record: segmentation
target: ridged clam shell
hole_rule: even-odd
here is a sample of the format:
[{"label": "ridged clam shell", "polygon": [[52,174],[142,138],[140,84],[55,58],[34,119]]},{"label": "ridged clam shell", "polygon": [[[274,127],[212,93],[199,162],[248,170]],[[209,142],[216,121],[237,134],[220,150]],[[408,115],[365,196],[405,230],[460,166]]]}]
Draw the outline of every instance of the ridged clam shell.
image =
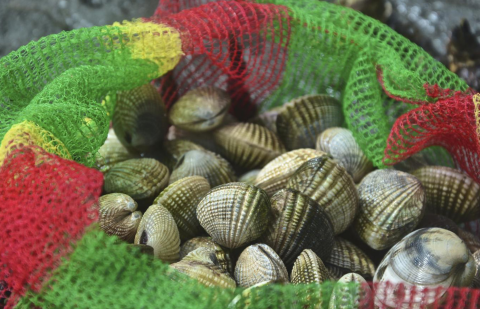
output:
[{"label": "ridged clam shell", "polygon": [[223,269],[233,275],[233,265],[229,250],[220,246],[219,244],[213,241],[211,237],[195,237],[183,243],[180,249],[180,258],[182,259],[191,252],[201,247],[205,247],[214,251],[219,264]]},{"label": "ridged clam shell", "polygon": [[262,113],[259,115],[253,118],[250,122],[265,127],[271,131],[275,133],[277,132],[276,127],[276,121],[278,114],[282,111],[283,107],[277,107]]},{"label": "ridged clam shell", "polygon": [[106,193],[123,193],[128,195],[138,202],[141,200],[149,200],[150,202],[167,186],[169,177],[169,172],[166,166],[154,159],[148,158],[142,158],[140,159],[130,159],[116,164],[105,174],[104,181],[104,188]]},{"label": "ridged clam shell", "polygon": [[341,105],[336,99],[326,95],[309,95],[297,98],[285,104],[281,112],[277,117],[276,123],[277,133],[287,149],[292,150],[302,148],[314,148],[316,143],[317,136],[328,128],[341,126],[343,121],[343,117]]},{"label": "ridged clam shell", "polygon": [[[379,282],[376,292],[377,298],[376,302],[381,305],[395,308],[400,307],[417,308],[421,306],[428,306],[435,302],[435,296],[419,294],[411,297],[413,286],[417,292],[427,287],[439,297],[451,286],[471,286],[475,272],[475,264],[474,259],[462,240],[452,232],[439,228],[423,228],[410,233],[389,250],[377,269],[374,278],[374,282]],[[393,284],[403,283],[405,290],[404,296],[393,293],[396,286],[385,286],[387,281]]]},{"label": "ridged clam shell", "polygon": [[179,260],[180,242],[179,232],[174,220],[174,219],[167,209],[159,205],[152,205],[147,210],[142,218],[135,236],[135,244],[145,244],[154,247],[154,256],[165,262],[171,263]]},{"label": "ridged clam shell", "polygon": [[315,283],[321,283],[325,281],[330,280],[329,273],[322,261],[312,250],[308,249],[301,252],[301,253],[295,261],[291,274],[291,283],[297,284],[302,283],[306,284]]},{"label": "ridged clam shell", "polygon": [[475,288],[480,288],[480,250],[479,250],[472,254],[475,262],[475,268],[476,266],[475,273],[475,274],[472,285]]},{"label": "ridged clam shell", "polygon": [[256,124],[248,123],[237,123],[224,126],[214,131],[213,136],[217,144],[221,149],[220,153],[227,159],[234,164],[245,169],[252,169],[262,167],[269,162],[280,155],[285,152],[285,148],[282,143],[275,134],[266,128]]},{"label": "ridged clam shell", "polygon": [[260,169],[255,169],[257,170],[252,170],[244,174],[239,177],[238,182],[242,182],[250,185],[254,185],[257,177],[260,172]]},{"label": "ridged clam shell", "polygon": [[218,261],[214,250],[205,247],[201,247],[191,252],[180,261],[169,266],[182,273],[183,273],[196,280],[200,283],[208,287],[214,287],[216,286],[224,288],[235,288],[236,286],[235,280],[231,277],[229,273],[222,269]]},{"label": "ridged clam shell", "polygon": [[475,253],[476,251],[480,250],[480,241],[479,237],[478,237],[472,233],[467,231],[460,228],[458,228],[457,233],[457,234],[465,243],[467,247],[470,251],[471,253]]},{"label": "ridged clam shell", "polygon": [[269,246],[280,256],[287,266],[293,264],[295,260],[304,249],[312,249],[322,260],[330,256],[333,245],[334,234],[332,225],[325,211],[313,200],[297,191],[290,189],[283,189],[274,194],[271,198],[272,219],[266,233],[262,236],[261,241]]},{"label": "ridged clam shell", "polygon": [[203,230],[196,216],[196,209],[198,204],[209,191],[210,190],[210,186],[207,180],[200,176],[189,176],[181,179],[171,184],[165,189],[160,194],[154,201],[154,204],[159,204],[166,208],[172,215],[177,225],[180,235],[180,240],[186,240],[202,234]]},{"label": "ridged clam shell", "polygon": [[213,240],[221,245],[231,249],[237,248],[250,242],[260,237],[267,228],[270,215],[270,202],[268,197],[264,191],[254,186],[248,185],[244,183],[230,183],[215,187],[204,197],[197,207],[197,215],[201,225],[207,232],[211,236]]},{"label": "ridged clam shell", "polygon": [[137,203],[132,198],[127,195],[119,193],[112,193],[100,197],[98,202],[99,210],[99,220],[100,228],[109,235],[114,235],[128,242],[133,242],[136,232],[142,216],[141,211],[135,211],[137,208]]},{"label": "ridged clam shell", "polygon": [[326,153],[312,149],[299,149],[282,154],[263,167],[259,173],[255,182],[255,185],[265,190],[270,197],[279,190],[286,187],[288,180],[302,164],[310,159],[324,155]]},{"label": "ridged clam shell", "polygon": [[324,260],[325,265],[338,279],[348,273],[357,273],[370,280],[373,278],[376,269],[374,264],[370,258],[359,248],[352,243],[339,237],[335,237],[333,248],[330,256]]},{"label": "ridged clam shell", "polygon": [[114,133],[113,129],[110,129],[106,140],[99,150],[96,156],[96,168],[104,173],[110,169],[113,165],[119,162],[127,160],[135,157],[133,154],[129,153],[127,149],[123,146]]},{"label": "ridged clam shell", "polygon": [[190,90],[181,97],[171,108],[169,112],[169,119],[172,124],[182,129],[195,132],[201,132],[213,129],[219,126],[222,122],[229,109],[231,103],[231,99],[225,91],[215,87],[204,87]]},{"label": "ridged clam shell", "polygon": [[458,223],[478,218],[480,217],[480,186],[474,180],[464,173],[458,170],[446,167],[436,166],[425,166],[410,173],[418,178],[422,184],[426,195],[426,207],[428,211],[446,216]]},{"label": "ridged clam shell", "polygon": [[353,225],[354,230],[360,237],[360,238],[372,248],[378,250],[386,249],[393,245],[407,234],[414,230],[424,214],[425,206],[425,194],[421,184],[418,179],[407,173],[399,171],[387,169],[373,171],[365,177],[357,188],[359,195],[359,213],[356,218]]},{"label": "ridged clam shell", "polygon": [[235,181],[235,175],[233,169],[227,161],[217,154],[204,150],[192,150],[185,153],[178,161],[171,175],[169,182],[171,184],[182,178],[195,175],[204,177],[209,183],[212,188],[217,186],[223,184]]},{"label": "ridged clam shell", "polygon": [[173,168],[183,154],[191,150],[206,150],[203,147],[195,143],[185,139],[177,139],[173,140],[166,140],[163,144],[164,148],[169,155],[173,164],[172,167]]},{"label": "ridged clam shell", "polygon": [[351,132],[347,129],[336,127],[328,128],[319,135],[316,142],[316,149],[323,151],[331,155],[348,173],[352,177],[354,182],[357,183],[368,173],[373,170],[373,164],[365,155],[358,144],[356,142]]},{"label": "ridged clam shell", "polygon": [[334,233],[338,234],[346,230],[353,221],[357,212],[359,199],[356,187],[353,181],[344,168],[339,165],[327,155],[322,156],[311,159],[302,164],[290,178],[287,184],[287,188],[295,189],[315,200],[324,210],[329,217],[334,229]]},{"label": "ridged clam shell", "polygon": [[354,273],[348,273],[338,280],[333,289],[328,308],[331,309],[366,309],[371,308],[370,301],[373,296],[373,294],[365,279],[361,275]]},{"label": "ridged clam shell", "polygon": [[242,287],[249,287],[266,281],[285,282],[289,282],[288,272],[284,264],[275,251],[265,244],[256,244],[248,247],[243,251],[238,259],[235,269],[235,279],[238,285]]},{"label": "ridged clam shell", "polygon": [[166,109],[162,99],[156,88],[148,83],[142,86],[128,91],[118,92],[112,121],[114,130],[121,143],[128,149],[135,152],[145,152],[160,144],[166,134],[168,126],[166,115]]}]

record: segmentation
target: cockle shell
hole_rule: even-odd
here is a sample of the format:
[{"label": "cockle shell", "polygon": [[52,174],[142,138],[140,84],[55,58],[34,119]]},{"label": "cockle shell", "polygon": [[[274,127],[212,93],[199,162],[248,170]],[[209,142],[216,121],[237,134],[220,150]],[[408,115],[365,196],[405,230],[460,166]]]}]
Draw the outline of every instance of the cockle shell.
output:
[{"label": "cockle shell", "polygon": [[214,131],[213,136],[220,149],[220,153],[227,159],[234,164],[245,169],[252,169],[262,167],[273,159],[285,152],[285,148],[282,143],[275,134],[266,128],[256,124],[248,123],[237,123],[224,126]]},{"label": "cockle shell", "polygon": [[257,176],[255,183],[256,186],[265,190],[270,197],[279,190],[286,187],[288,180],[302,164],[310,159],[324,155],[326,153],[312,149],[297,149],[299,150],[290,151],[279,156],[263,167]]},{"label": "cockle shell", "polygon": [[474,180],[464,173],[458,170],[446,167],[436,166],[425,166],[410,173],[418,178],[422,184],[426,195],[426,207],[428,211],[446,216],[458,223],[480,218],[480,186]]},{"label": "cockle shell", "polygon": [[166,159],[168,163],[167,166],[173,170],[174,167],[183,154],[191,150],[206,150],[203,147],[195,143],[185,139],[176,139],[174,140],[167,140],[163,142],[164,151]]},{"label": "cockle shell", "polygon": [[425,206],[425,194],[421,184],[418,179],[407,173],[395,170],[387,169],[373,171],[365,177],[357,188],[359,195],[359,212],[353,224],[354,231],[360,236],[360,238],[372,248],[378,250],[386,249],[393,245],[407,234],[414,230],[424,214]]},{"label": "cockle shell", "polygon": [[252,170],[244,174],[239,177],[238,182],[242,182],[250,185],[254,185],[255,183],[255,181],[260,171],[259,169],[255,169],[257,170]]},{"label": "cockle shell", "polygon": [[154,256],[165,262],[171,263],[179,260],[180,242],[179,232],[173,217],[165,207],[158,205],[152,205],[147,210],[142,218],[135,236],[135,244],[145,244],[154,247]]},{"label": "cockle shell", "polygon": [[154,204],[158,204],[161,205],[167,209],[173,217],[177,225],[180,235],[180,240],[186,240],[202,234],[203,230],[196,216],[196,209],[198,204],[209,191],[210,190],[210,186],[207,180],[200,176],[189,176],[181,179],[171,184],[159,194],[159,196],[154,200]]},{"label": "cockle shell", "polygon": [[109,235],[114,235],[128,242],[133,242],[136,233],[142,216],[141,211],[135,211],[137,208],[137,203],[132,198],[125,194],[117,193],[112,193],[100,197],[98,202],[99,210],[99,218],[100,228]]},{"label": "cockle shell", "polygon": [[[410,233],[390,249],[375,272],[374,282],[379,282],[376,292],[376,303],[380,306],[410,308],[426,307],[430,306],[435,302],[439,303],[444,292],[450,287],[455,286],[459,287],[471,285],[475,274],[475,260],[461,239],[453,233],[447,230],[439,228],[423,228]],[[394,294],[397,284],[404,284],[404,294]],[[428,287],[431,294],[417,294],[411,298],[412,290],[419,292]],[[387,281],[394,285],[390,286],[384,285]]]},{"label": "cockle shell", "polygon": [[314,148],[316,143],[317,136],[326,129],[332,127],[341,126],[344,119],[340,102],[334,98],[327,95],[309,95],[297,98],[285,104],[281,112],[277,117],[276,123],[277,133],[287,149],[292,150],[302,148]]},{"label": "cockle shell", "polygon": [[214,242],[211,237],[195,237],[183,243],[180,249],[180,258],[183,259],[186,255],[195,250],[201,247],[205,247],[214,251],[219,264],[223,269],[233,275],[233,264],[229,249],[221,247],[218,243]]},{"label": "cockle shell", "polygon": [[244,183],[228,183],[214,188],[204,197],[197,207],[197,215],[201,225],[207,232],[211,236],[213,240],[221,245],[231,249],[237,248],[250,242],[260,237],[267,228],[270,215],[270,202],[268,197],[264,191],[254,186],[248,185]]},{"label": "cockle shell", "polygon": [[119,162],[127,160],[136,157],[128,151],[121,143],[116,136],[113,130],[114,129],[110,129],[106,140],[99,150],[96,156],[96,168],[104,173],[110,169],[113,165]]},{"label": "cockle shell", "polygon": [[290,189],[283,189],[274,194],[271,198],[272,218],[271,223],[268,227],[267,232],[262,236],[261,241],[269,246],[280,256],[287,266],[293,264],[298,255],[305,249],[311,249],[322,259],[329,257],[333,246],[334,233],[332,225],[325,211],[313,200],[297,191]]},{"label": "cockle shell", "polygon": [[265,244],[256,244],[248,247],[243,251],[238,259],[235,269],[235,279],[240,287],[249,287],[266,281],[285,282],[289,282],[288,272],[284,264],[275,251]]},{"label": "cockle shell", "polygon": [[304,249],[295,261],[291,274],[291,282],[295,284],[304,283],[304,284],[317,283],[321,283],[328,280],[331,280],[329,273],[322,261],[313,251],[309,249]]},{"label": "cockle shell", "polygon": [[338,280],[333,289],[328,308],[333,309],[365,309],[372,308],[370,302],[373,297],[373,293],[365,279],[360,274],[353,273],[346,274]]},{"label": "cockle shell", "polygon": [[358,144],[356,142],[351,132],[347,129],[336,127],[328,128],[319,135],[316,142],[316,149],[323,151],[331,155],[348,173],[352,177],[354,182],[357,183],[368,173],[373,170],[373,164],[365,155]]},{"label": "cockle shell", "polygon": [[353,181],[344,168],[339,165],[327,155],[322,156],[311,159],[302,164],[290,178],[287,184],[287,188],[295,189],[316,201],[324,210],[329,217],[334,229],[334,233],[338,234],[346,230],[353,221],[357,212],[359,200],[357,190]]}]

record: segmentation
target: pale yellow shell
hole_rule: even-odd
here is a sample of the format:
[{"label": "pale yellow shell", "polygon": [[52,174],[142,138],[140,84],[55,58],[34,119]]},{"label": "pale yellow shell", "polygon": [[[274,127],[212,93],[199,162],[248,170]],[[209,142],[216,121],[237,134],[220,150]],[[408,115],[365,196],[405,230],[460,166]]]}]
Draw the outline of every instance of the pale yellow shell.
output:
[{"label": "pale yellow shell", "polygon": [[361,275],[354,273],[349,273],[341,277],[335,285],[332,292],[329,303],[329,309],[364,309],[371,308],[370,304],[373,297],[372,291],[365,279]]},{"label": "pale yellow shell", "polygon": [[304,284],[317,283],[321,283],[330,279],[329,273],[322,261],[313,251],[309,249],[305,249],[298,257],[295,262],[291,274],[291,282],[295,284],[304,283]]}]

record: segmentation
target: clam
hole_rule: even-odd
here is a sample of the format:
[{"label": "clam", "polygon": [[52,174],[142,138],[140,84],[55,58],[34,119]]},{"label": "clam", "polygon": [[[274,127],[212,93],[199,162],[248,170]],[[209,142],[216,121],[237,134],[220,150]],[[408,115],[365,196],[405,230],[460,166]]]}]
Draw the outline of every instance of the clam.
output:
[{"label": "clam", "polygon": [[324,155],[326,153],[312,149],[299,149],[282,154],[263,167],[257,176],[255,183],[255,185],[265,190],[270,197],[272,195],[279,190],[286,187],[288,180],[302,164],[310,159]]},{"label": "clam", "polygon": [[359,213],[354,222],[353,227],[355,232],[359,235],[362,240],[375,250],[381,250],[389,248],[407,234],[414,230],[424,214],[425,204],[425,194],[422,186],[418,179],[407,173],[399,171],[387,169],[383,169],[374,171],[367,175],[362,181],[358,187],[359,199]]},{"label": "clam", "polygon": [[215,254],[215,250],[203,247],[200,247],[186,255],[180,262],[175,263],[169,266],[184,274],[196,280],[200,283],[208,287],[214,287],[216,286],[224,288],[235,288],[236,286],[235,280],[231,277],[229,273],[222,268],[219,263]]},{"label": "clam", "polygon": [[295,284],[304,283],[304,284],[317,283],[321,283],[328,280],[331,280],[329,273],[322,261],[312,250],[308,249],[302,251],[295,261],[291,274],[291,282]]},{"label": "clam", "polygon": [[166,166],[154,159],[145,158],[139,159],[130,159],[116,164],[105,174],[104,181],[104,188],[106,193],[123,193],[128,195],[140,204],[140,201],[149,203],[167,186],[169,177],[169,172]]},{"label": "clam", "polygon": [[188,131],[199,132],[208,131],[217,127],[221,124],[230,107],[231,99],[225,91],[215,87],[204,87],[190,90],[181,97],[171,108],[169,112],[169,119],[171,123],[177,127]]},{"label": "clam", "polygon": [[458,228],[457,234],[465,243],[467,247],[470,251],[471,253],[475,253],[476,251],[480,250],[480,238],[472,233],[460,228]]},{"label": "clam", "polygon": [[363,177],[368,173],[373,170],[373,164],[365,155],[358,144],[356,142],[351,132],[347,129],[336,127],[328,128],[319,135],[316,142],[316,149],[323,151],[331,155],[347,172],[353,179],[355,183],[360,182]]},{"label": "clam", "polygon": [[292,150],[302,148],[314,148],[316,143],[317,136],[328,128],[341,126],[344,119],[340,102],[334,98],[327,95],[309,95],[297,98],[285,104],[281,112],[278,114],[276,122],[277,133],[287,149]]},{"label": "clam", "polygon": [[262,237],[261,241],[271,247],[280,256],[287,266],[293,264],[295,260],[304,249],[311,249],[322,259],[329,257],[332,249],[334,237],[333,227],[325,211],[313,200],[297,191],[290,189],[283,189],[274,194],[271,198],[272,215],[272,219],[267,231]]},{"label": "clam", "polygon": [[252,170],[244,174],[239,177],[238,182],[242,182],[250,185],[254,185],[255,183],[255,181],[260,171],[259,169],[255,169],[257,170]]},{"label": "clam", "polygon": [[339,165],[327,155],[322,156],[311,159],[302,164],[290,178],[287,184],[287,188],[295,189],[315,200],[324,210],[329,217],[334,229],[334,233],[338,234],[346,230],[354,220],[358,207],[358,193],[355,184],[344,168]]},{"label": "clam", "polygon": [[136,244],[144,244],[153,247],[154,251],[154,256],[165,262],[171,263],[179,260],[180,242],[179,232],[174,219],[167,209],[165,207],[158,205],[152,205],[147,210],[142,218],[137,231],[134,242]]},{"label": "clam", "polygon": [[475,262],[475,268],[476,266],[475,273],[475,274],[472,285],[475,288],[480,288],[480,250],[479,250],[472,254]]},{"label": "clam", "polygon": [[357,273],[370,280],[373,278],[376,269],[374,264],[370,258],[359,248],[352,243],[339,237],[335,237],[333,248],[330,256],[324,260],[325,266],[336,278],[340,278],[348,273]]},{"label": "clam", "polygon": [[213,241],[211,237],[195,237],[183,243],[180,249],[180,258],[182,259],[191,252],[201,247],[205,247],[214,251],[219,264],[223,269],[233,275],[233,265],[231,256],[229,250],[220,246],[219,244]]},{"label": "clam", "polygon": [[[439,228],[423,228],[410,233],[390,249],[375,272],[374,282],[379,282],[376,291],[376,304],[382,307],[405,308],[432,307],[438,308],[442,300],[442,296],[449,287],[471,286],[475,272],[475,260],[461,239],[453,233],[447,230]],[[428,288],[431,294],[416,294],[412,296],[414,290],[419,293],[423,288]],[[404,284],[404,294],[395,294],[399,284]],[[388,281],[391,285],[385,285]]]},{"label": "clam", "polygon": [[212,188],[225,183],[233,182],[235,179],[235,175],[233,169],[227,161],[217,154],[204,150],[191,150],[182,155],[182,156],[178,161],[170,177],[170,184],[182,178],[195,175],[204,177],[209,183]]},{"label": "clam", "polygon": [[422,184],[424,188],[426,196],[426,207],[428,211],[446,216],[458,223],[478,218],[480,217],[480,186],[474,180],[464,173],[458,170],[446,167],[436,166],[425,166],[410,173],[418,178]]},{"label": "clam", "polygon": [[250,242],[260,237],[267,228],[270,215],[270,202],[266,193],[262,190],[254,186],[248,185],[244,183],[230,183],[215,187],[201,200],[197,207],[197,215],[201,225],[207,232],[211,236],[213,240],[221,245],[231,249],[237,248]]},{"label": "clam", "polygon": [[364,309],[373,308],[370,304],[373,294],[365,279],[361,275],[354,273],[348,273],[338,280],[333,289],[328,308],[333,309]]},{"label": "clam", "polygon": [[256,244],[247,247],[241,254],[237,262],[235,269],[235,279],[240,287],[249,287],[267,281],[273,281],[283,283],[289,282],[288,272],[284,264],[275,251],[265,244]]},{"label": "clam", "polygon": [[250,123],[237,123],[224,126],[214,131],[213,136],[216,143],[220,149],[220,154],[224,155],[229,161],[238,166],[245,169],[252,169],[262,167],[276,157],[285,152],[285,149],[282,143],[274,133],[262,126]]},{"label": "clam", "polygon": [[96,156],[96,168],[104,173],[110,169],[113,165],[119,162],[134,158],[134,155],[128,152],[128,151],[117,138],[113,130],[114,129],[110,129],[106,140],[104,144],[100,148]]},{"label": "clam", "polygon": [[271,131],[275,133],[277,132],[276,127],[276,121],[278,114],[282,111],[283,107],[277,107],[272,109],[271,109],[253,118],[250,122],[265,127]]},{"label": "clam", "polygon": [[167,209],[173,217],[177,225],[180,235],[180,240],[186,240],[202,234],[203,230],[197,218],[196,213],[197,205],[201,200],[210,190],[210,186],[208,182],[204,177],[198,176],[189,176],[181,179],[171,184],[165,189],[160,194],[154,201],[154,204],[158,204],[161,205]]},{"label": "clam", "polygon": [[149,84],[127,91],[118,92],[112,122],[115,133],[122,144],[131,151],[136,152],[145,152],[161,144],[167,131],[168,126],[166,116],[166,109],[162,99],[155,87]]},{"label": "clam", "polygon": [[173,168],[181,157],[185,153],[192,150],[206,150],[203,147],[195,143],[185,139],[176,139],[174,140],[167,140],[163,142],[164,151],[166,151],[168,159],[169,167]]},{"label": "clam", "polygon": [[171,126],[168,132],[167,139],[171,141],[178,140],[186,140],[194,143],[199,146],[203,147],[205,149],[215,153],[219,153],[220,149],[212,137],[211,132],[194,132],[196,133],[186,131],[174,126]]},{"label": "clam", "polygon": [[112,193],[100,197],[98,202],[99,210],[99,218],[100,228],[109,235],[114,235],[128,242],[133,242],[136,233],[142,216],[141,211],[135,211],[137,208],[137,203],[132,198],[125,194],[117,193]]}]

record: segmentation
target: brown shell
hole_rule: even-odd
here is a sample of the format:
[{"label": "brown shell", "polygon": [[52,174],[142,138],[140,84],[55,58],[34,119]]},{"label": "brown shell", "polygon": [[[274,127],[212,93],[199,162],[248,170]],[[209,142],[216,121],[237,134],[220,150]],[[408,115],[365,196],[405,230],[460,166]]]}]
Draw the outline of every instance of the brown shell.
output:
[{"label": "brown shell", "polygon": [[136,232],[142,216],[141,211],[135,211],[137,208],[137,203],[132,198],[125,194],[117,193],[112,193],[100,197],[98,202],[99,210],[99,218],[100,228],[109,235],[114,235],[128,242],[133,242]]},{"label": "brown shell", "polygon": [[171,184],[165,189],[160,194],[154,201],[154,204],[158,204],[164,206],[172,215],[177,225],[180,235],[181,240],[187,240],[203,233],[203,230],[196,216],[196,209],[198,204],[209,191],[210,190],[210,186],[207,180],[200,176],[189,176],[181,179]]},{"label": "brown shell", "polygon": [[232,167],[227,161],[217,154],[204,150],[192,150],[185,153],[178,161],[171,175],[169,182],[171,184],[182,178],[195,175],[204,177],[209,183],[212,188],[219,185],[235,181],[235,175]]},{"label": "brown shell", "polygon": [[214,242],[211,237],[195,237],[183,243],[180,249],[180,258],[183,259],[186,255],[195,250],[201,247],[205,247],[214,251],[219,264],[223,269],[233,275],[233,264],[229,249],[221,247],[218,243]]},{"label": "brown shell", "polygon": [[467,247],[470,251],[472,253],[474,253],[480,250],[480,238],[472,233],[460,228],[458,228],[457,234],[465,243]]},{"label": "brown shell", "polygon": [[322,156],[311,159],[304,163],[298,169],[289,179],[287,184],[287,188],[295,189],[315,200],[324,210],[329,217],[334,229],[335,234],[339,234],[347,229],[353,221],[358,209],[358,194],[355,184],[350,176],[343,167],[339,165],[327,155]]},{"label": "brown shell", "polygon": [[268,197],[264,191],[254,186],[248,185],[244,183],[230,183],[215,187],[206,195],[198,205],[197,210],[197,215],[201,225],[207,232],[211,236],[213,240],[221,245],[231,249],[237,248],[250,242],[260,237],[267,228],[270,215],[270,202]]},{"label": "brown shell", "polygon": [[135,236],[135,244],[145,244],[154,247],[154,256],[165,262],[171,263],[179,260],[180,242],[179,232],[174,220],[174,219],[167,209],[159,205],[152,205],[147,210],[142,218]]},{"label": "brown shell", "polygon": [[162,99],[156,88],[148,83],[142,86],[128,91],[122,91],[117,93],[117,98],[112,121],[114,130],[121,143],[128,149],[133,152],[145,152],[161,144],[167,131],[168,125],[166,117],[166,109]]},{"label": "brown shell", "polygon": [[243,251],[238,259],[235,269],[235,279],[238,285],[242,287],[249,287],[267,281],[273,281],[283,283],[289,282],[288,272],[284,264],[275,251],[265,244],[256,244],[248,247]]},{"label": "brown shell", "polygon": [[315,148],[316,140],[318,135],[328,128],[341,126],[344,119],[340,102],[334,98],[327,95],[309,95],[297,98],[285,104],[281,112],[277,117],[276,123],[277,133],[287,149],[292,150],[302,148]]},{"label": "brown shell", "polygon": [[171,108],[169,112],[169,119],[172,124],[179,128],[194,132],[204,132],[218,127],[222,122],[229,109],[231,103],[231,99],[226,92],[218,88],[209,86],[207,87],[193,89],[184,94]]},{"label": "brown shell", "polygon": [[365,279],[361,275],[354,273],[349,273],[341,277],[335,285],[333,289],[328,308],[331,309],[366,309],[371,308],[371,301],[373,298],[373,294],[371,289]]},{"label": "brown shell", "polygon": [[237,123],[224,126],[214,131],[213,136],[217,144],[221,149],[220,153],[227,159],[234,164],[245,169],[252,169],[262,167],[276,157],[285,152],[285,148],[282,143],[275,134],[266,128],[256,124],[248,123]]},{"label": "brown shell", "polygon": [[239,177],[238,182],[242,182],[251,185],[255,185],[255,182],[257,177],[260,172],[259,168],[255,170],[252,170],[244,174]]},{"label": "brown shell", "polygon": [[309,249],[305,249],[298,257],[295,262],[291,274],[291,282],[295,284],[304,283],[304,284],[317,283],[321,283],[330,279],[329,273],[322,261],[313,251]]},{"label": "brown shell", "polygon": [[480,186],[474,180],[464,173],[458,170],[446,167],[436,166],[425,166],[410,173],[418,178],[424,188],[426,196],[426,207],[428,211],[446,216],[458,223],[475,219],[480,217]]},{"label": "brown shell", "polygon": [[276,107],[260,114],[252,119],[252,120],[248,122],[252,123],[257,124],[266,128],[275,133],[277,132],[276,127],[276,120],[278,116],[278,114],[282,111],[283,107]]},{"label": "brown shell", "polygon": [[422,186],[418,179],[407,173],[395,170],[387,169],[383,169],[374,171],[367,175],[362,181],[358,187],[359,199],[359,213],[356,218],[353,225],[354,231],[359,235],[362,240],[375,250],[382,250],[391,247],[407,234],[414,230],[420,221],[424,213],[425,207],[425,194]]},{"label": "brown shell", "polygon": [[96,168],[104,173],[110,169],[113,165],[119,162],[127,160],[135,157],[135,155],[131,154],[121,143],[116,136],[113,130],[114,129],[110,129],[106,140],[99,150],[96,156]]},{"label": "brown shell", "polygon": [[332,225],[325,211],[313,200],[297,191],[290,189],[283,189],[274,194],[271,198],[272,219],[266,233],[262,236],[261,241],[271,247],[280,256],[287,266],[293,264],[298,255],[305,249],[311,249],[322,259],[328,258],[333,248],[334,233]]},{"label": "brown shell", "polygon": [[312,149],[299,149],[282,154],[263,167],[257,176],[255,183],[256,186],[266,191],[269,196],[272,196],[277,191],[286,187],[288,180],[302,164],[310,159],[324,155],[326,153]]}]

